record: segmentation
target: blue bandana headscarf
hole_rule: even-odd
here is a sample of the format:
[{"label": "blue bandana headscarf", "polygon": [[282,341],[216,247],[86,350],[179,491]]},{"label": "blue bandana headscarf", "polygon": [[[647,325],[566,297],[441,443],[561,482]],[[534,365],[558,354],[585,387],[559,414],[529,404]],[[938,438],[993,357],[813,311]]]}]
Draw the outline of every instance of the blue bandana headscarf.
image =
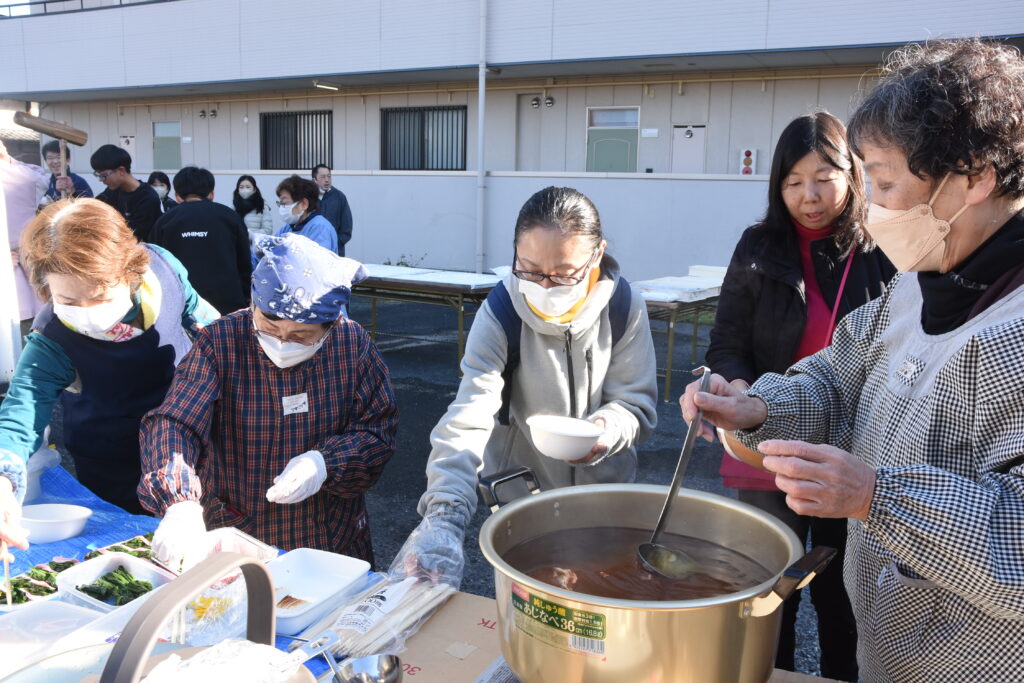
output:
[{"label": "blue bandana headscarf", "polygon": [[289,233],[281,236],[267,236],[257,239],[257,245],[263,254],[252,275],[252,300],[262,311],[299,323],[317,323],[332,322],[340,316],[350,298],[352,286],[369,276],[359,261],[339,256],[304,236]]}]

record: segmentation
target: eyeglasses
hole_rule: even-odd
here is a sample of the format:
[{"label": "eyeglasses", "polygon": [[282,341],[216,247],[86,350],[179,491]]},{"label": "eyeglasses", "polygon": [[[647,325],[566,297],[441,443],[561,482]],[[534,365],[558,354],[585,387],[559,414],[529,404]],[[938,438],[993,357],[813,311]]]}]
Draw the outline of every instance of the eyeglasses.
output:
[{"label": "eyeglasses", "polygon": [[[572,274],[559,274],[551,275],[543,273],[521,270],[513,268],[512,272],[517,278],[531,282],[539,283],[546,279],[550,280],[554,285],[571,286],[577,285],[585,279],[586,275],[576,275],[590,267],[600,251],[596,249],[586,263],[572,271]],[[517,252],[514,256],[514,264],[518,261]]]},{"label": "eyeglasses", "polygon": [[101,181],[104,181],[110,177],[115,171],[111,170],[110,171],[98,172],[93,171],[93,175]]},{"label": "eyeglasses", "polygon": [[311,334],[307,334],[301,332],[295,337],[288,339],[283,338],[275,334],[260,328],[257,323],[255,312],[255,308],[251,306],[250,309],[253,314],[253,324],[255,332],[259,335],[263,335],[283,343],[297,343],[306,346],[312,346],[317,344],[328,335],[337,323],[336,321],[323,330],[322,333],[313,338]]}]

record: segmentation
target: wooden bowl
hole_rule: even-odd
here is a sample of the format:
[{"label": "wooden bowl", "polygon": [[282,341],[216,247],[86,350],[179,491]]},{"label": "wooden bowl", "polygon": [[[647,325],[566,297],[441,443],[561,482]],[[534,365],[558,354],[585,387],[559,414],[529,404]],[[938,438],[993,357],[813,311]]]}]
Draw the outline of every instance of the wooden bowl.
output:
[{"label": "wooden bowl", "polygon": [[764,471],[768,471],[762,466],[763,455],[758,451],[748,447],[735,438],[732,432],[728,432],[719,427],[716,427],[717,435],[725,450],[731,457],[744,463]]}]

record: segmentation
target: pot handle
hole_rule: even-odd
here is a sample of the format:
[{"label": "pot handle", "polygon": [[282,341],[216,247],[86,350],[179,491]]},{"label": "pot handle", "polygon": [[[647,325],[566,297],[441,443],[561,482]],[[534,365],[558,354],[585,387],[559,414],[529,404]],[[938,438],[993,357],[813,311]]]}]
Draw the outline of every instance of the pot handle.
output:
[{"label": "pot handle", "polygon": [[256,559],[236,553],[215,553],[179,577],[148,599],[130,619],[112,650],[101,676],[100,683],[138,683],[144,667],[162,629],[169,619],[207,588],[235,569],[240,569],[244,577],[247,594],[247,640],[273,646],[275,627],[275,608],[273,583],[269,570]]},{"label": "pot handle", "polygon": [[492,513],[497,511],[501,506],[496,491],[497,487],[519,478],[523,479],[531,495],[539,493],[540,489],[536,477],[530,468],[525,466],[515,468],[484,477],[480,477],[478,484],[478,490],[484,502],[490,509]]},{"label": "pot handle", "polygon": [[838,551],[828,546],[816,546],[786,569],[767,593],[744,602],[741,607],[743,617],[756,617],[767,616],[776,610],[782,602],[809,583],[814,577],[825,569]]}]

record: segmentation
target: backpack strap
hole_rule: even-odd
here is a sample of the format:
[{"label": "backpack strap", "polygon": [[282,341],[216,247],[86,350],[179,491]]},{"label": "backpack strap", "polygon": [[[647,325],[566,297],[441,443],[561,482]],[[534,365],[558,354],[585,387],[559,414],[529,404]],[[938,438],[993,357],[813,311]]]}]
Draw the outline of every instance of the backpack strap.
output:
[{"label": "backpack strap", "polygon": [[[486,301],[505,333],[507,345],[506,363],[502,373],[503,382],[501,407],[498,413],[498,424],[508,426],[510,410],[513,374],[520,364],[520,344],[522,320],[515,310],[508,291],[503,282],[499,282],[487,296]],[[613,348],[624,335],[628,321],[632,301],[630,285],[625,278],[619,277],[609,302],[609,317],[612,333],[612,342]]]},{"label": "backpack strap", "polygon": [[502,372],[503,386],[501,395],[502,403],[498,415],[498,424],[505,425],[510,424],[509,415],[511,399],[512,376],[520,361],[520,341],[522,325],[522,320],[515,310],[509,294],[503,282],[499,282],[487,296],[486,301],[493,314],[501,325],[506,337],[507,349],[505,366]]},{"label": "backpack strap", "polygon": [[627,280],[620,276],[617,282],[609,303],[609,317],[612,333],[612,347],[616,345],[624,335],[628,322],[632,299],[631,294],[631,288]]}]

